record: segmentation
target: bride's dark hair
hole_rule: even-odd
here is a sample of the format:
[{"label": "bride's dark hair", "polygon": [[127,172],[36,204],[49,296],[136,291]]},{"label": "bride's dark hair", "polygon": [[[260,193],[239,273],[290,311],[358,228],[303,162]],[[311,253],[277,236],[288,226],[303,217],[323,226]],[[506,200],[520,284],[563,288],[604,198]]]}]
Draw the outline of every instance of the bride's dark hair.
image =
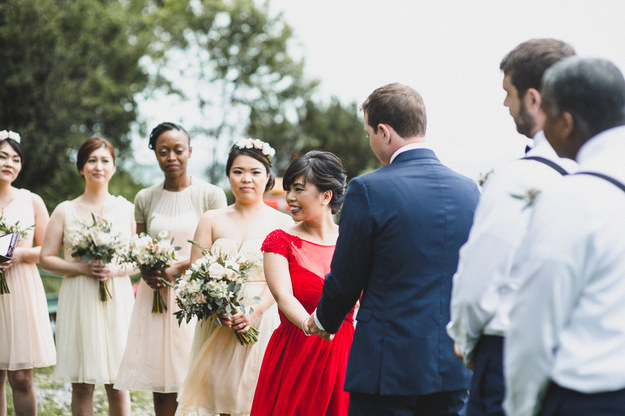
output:
[{"label": "bride's dark hair", "polygon": [[300,177],[303,177],[304,183],[312,183],[320,192],[331,191],[332,197],[329,205],[334,215],[340,210],[342,205],[345,191],[346,181],[346,176],[344,168],[339,158],[332,153],[324,151],[311,151],[294,160],[285,172],[283,179],[283,187],[285,191],[289,191],[294,182]]}]

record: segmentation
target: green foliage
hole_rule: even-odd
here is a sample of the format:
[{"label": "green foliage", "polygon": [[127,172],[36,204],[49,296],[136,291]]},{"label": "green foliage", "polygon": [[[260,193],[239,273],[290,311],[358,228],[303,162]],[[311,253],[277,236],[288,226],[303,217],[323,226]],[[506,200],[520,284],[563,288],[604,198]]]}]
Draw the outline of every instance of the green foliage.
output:
[{"label": "green foliage", "polygon": [[272,144],[276,145],[279,173],[284,172],[292,159],[292,155],[303,154],[313,149],[329,151],[337,155],[342,160],[347,172],[348,180],[367,171],[378,167],[378,162],[370,148],[368,139],[364,131],[363,120],[359,117],[357,104],[353,103],[348,105],[341,104],[337,98],[333,98],[329,104],[325,105],[308,100],[298,114],[298,121],[296,125],[286,121],[266,125],[256,118],[252,117],[249,132],[253,137],[272,137]]},{"label": "green foliage", "polygon": [[0,77],[2,84],[0,91],[0,126],[20,133],[25,154],[24,168],[15,185],[29,189],[41,195],[50,209],[62,200],[81,194],[84,185],[71,160],[77,148],[89,137],[101,135],[111,140],[122,159],[129,158],[130,140],[130,124],[137,119],[137,107],[134,96],[147,85],[147,75],[139,64],[139,59],[146,54],[150,37],[149,22],[141,13],[146,1],[105,2],[93,0],[7,0],[0,3]]},{"label": "green foliage", "polygon": [[[288,127],[285,114],[302,105],[315,88],[317,82],[304,80],[303,61],[293,58],[289,51],[289,43],[292,38],[292,31],[281,15],[269,16],[268,4],[258,5],[253,0],[232,0],[228,1],[210,0],[198,1],[191,6],[184,0],[164,1],[164,6],[159,16],[167,16],[167,25],[159,23],[159,27],[169,31],[170,39],[177,47],[164,54],[162,62],[171,69],[177,69],[179,76],[184,79],[194,79],[200,87],[186,93],[188,98],[200,112],[201,122],[188,127],[192,134],[213,138],[211,160],[206,173],[211,182],[222,182],[225,155],[231,144],[243,134],[250,119],[263,124]],[[182,53],[195,59],[186,61],[181,65],[176,60]],[[255,137],[265,139],[274,144],[273,137]]]}]

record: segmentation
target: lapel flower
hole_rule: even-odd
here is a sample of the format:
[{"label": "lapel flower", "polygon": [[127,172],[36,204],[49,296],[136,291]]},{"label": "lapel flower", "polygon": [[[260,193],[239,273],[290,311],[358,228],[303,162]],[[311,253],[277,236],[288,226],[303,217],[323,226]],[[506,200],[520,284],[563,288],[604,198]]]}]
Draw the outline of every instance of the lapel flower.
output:
[{"label": "lapel flower", "polygon": [[529,188],[525,193],[521,194],[510,194],[510,196],[516,199],[518,199],[526,202],[526,205],[522,209],[526,209],[534,205],[536,198],[540,195],[541,191],[539,189],[533,188]]}]

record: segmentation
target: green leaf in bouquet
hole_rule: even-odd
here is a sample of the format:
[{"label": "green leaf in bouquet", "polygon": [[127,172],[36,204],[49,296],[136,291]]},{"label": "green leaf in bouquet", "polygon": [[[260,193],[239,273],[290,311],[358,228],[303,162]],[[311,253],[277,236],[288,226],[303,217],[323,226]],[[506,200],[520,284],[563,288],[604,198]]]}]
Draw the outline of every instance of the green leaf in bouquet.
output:
[{"label": "green leaf in bouquet", "polygon": [[204,256],[211,253],[210,252],[206,247],[205,247],[199,243],[194,241],[195,240],[187,240],[188,242],[197,247],[201,250],[202,256]]}]

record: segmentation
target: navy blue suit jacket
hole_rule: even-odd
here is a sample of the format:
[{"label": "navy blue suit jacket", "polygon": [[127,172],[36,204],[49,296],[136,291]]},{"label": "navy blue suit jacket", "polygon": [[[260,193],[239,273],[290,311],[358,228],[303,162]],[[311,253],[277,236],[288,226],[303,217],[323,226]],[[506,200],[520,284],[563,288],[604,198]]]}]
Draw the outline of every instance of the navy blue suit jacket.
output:
[{"label": "navy blue suit jacket", "polygon": [[452,279],[457,267],[459,249],[467,240],[479,194],[476,184],[471,180],[445,167],[430,149],[414,149],[399,154],[392,164],[353,179],[349,185],[340,219],[339,236],[331,265],[316,312],[320,322],[330,334],[337,331],[346,315],[363,292],[345,380],[345,391],[384,395],[420,395],[468,388],[471,374],[454,354],[452,341],[446,333],[445,327],[450,318],[450,302]]}]

